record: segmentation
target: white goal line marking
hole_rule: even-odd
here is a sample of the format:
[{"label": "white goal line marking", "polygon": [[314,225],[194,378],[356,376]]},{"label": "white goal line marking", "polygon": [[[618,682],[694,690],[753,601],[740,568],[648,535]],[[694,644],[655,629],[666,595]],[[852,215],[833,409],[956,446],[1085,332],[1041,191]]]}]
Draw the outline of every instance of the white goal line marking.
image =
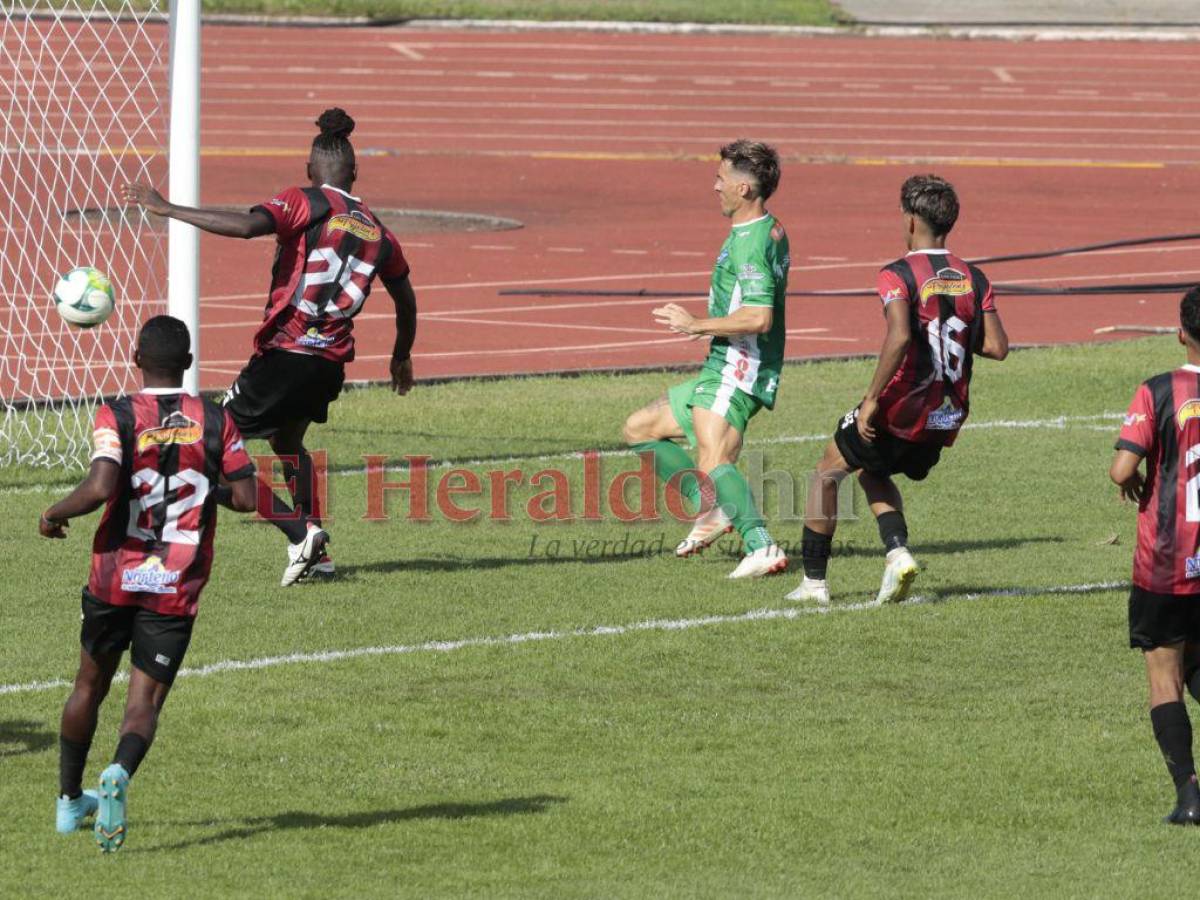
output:
[{"label": "white goal line marking", "polygon": [[[805,616],[866,611],[883,607],[877,600],[847,604],[760,609],[738,614],[720,614],[684,619],[659,619],[614,626],[602,625],[566,630],[533,631],[502,636],[482,637],[445,641],[429,641],[417,644],[376,646],[262,657],[246,660],[226,660],[195,668],[181,668],[177,677],[202,677],[229,672],[258,670],[293,664],[326,663],[368,657],[394,656],[421,653],[446,653],[473,648],[511,646],[528,643],[588,637],[620,636],[648,632],[671,632],[718,625],[780,620],[794,620]],[[1014,587],[975,592],[920,595],[899,606],[905,606],[952,601],[971,601],[988,598],[1083,594],[1126,588],[1129,583],[1117,581],[1043,587]],[[40,681],[0,685],[0,695],[36,693],[72,686],[65,678]],[[128,681],[128,674],[123,672],[114,677],[115,682]]]}]

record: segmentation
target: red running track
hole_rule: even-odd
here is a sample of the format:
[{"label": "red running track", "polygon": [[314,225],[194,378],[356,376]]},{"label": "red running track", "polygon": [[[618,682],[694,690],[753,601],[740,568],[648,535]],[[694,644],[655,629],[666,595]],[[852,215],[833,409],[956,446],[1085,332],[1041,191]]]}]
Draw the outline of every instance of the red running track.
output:
[{"label": "red running track", "polygon": [[[694,291],[699,310],[713,259],[727,229],[711,189],[716,147],[737,135],[769,140],[784,154],[784,181],[769,207],[788,226],[793,250],[792,290],[870,288],[877,267],[902,252],[897,188],[910,173],[935,170],[954,180],[965,208],[950,246],[967,258],[1196,229],[1195,198],[1200,188],[1200,47],[1171,45],[727,36],[205,27],[201,183],[205,203],[248,206],[301,179],[314,117],[327,106],[343,105],[358,120],[359,192],[371,205],[483,213],[522,221],[520,231],[402,235],[422,311],[415,361],[418,378],[698,362],[703,349],[655,327],[648,298],[510,297],[499,290],[533,288]],[[260,313],[273,251],[272,244],[205,237],[202,242],[202,383],[225,386],[244,362]],[[1098,326],[1172,323],[1176,296],[1005,298],[1000,305],[1015,343],[1091,341]],[[1141,248],[989,268],[993,280],[1056,285],[1200,280],[1200,243]],[[882,328],[875,299],[794,299],[788,303],[789,357],[874,353]],[[378,291],[357,320],[359,357],[348,373],[354,379],[384,379],[392,337],[390,301]]]}]

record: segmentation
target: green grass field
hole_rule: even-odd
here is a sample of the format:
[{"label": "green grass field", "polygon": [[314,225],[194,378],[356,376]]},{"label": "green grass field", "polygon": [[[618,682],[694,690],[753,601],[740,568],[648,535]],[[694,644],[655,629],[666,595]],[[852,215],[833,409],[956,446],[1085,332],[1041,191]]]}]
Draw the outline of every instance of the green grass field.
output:
[{"label": "green grass field", "polygon": [[[1053,587],[1127,580],[1135,512],[1119,503],[1105,475],[1120,414],[1141,379],[1183,361],[1174,339],[1020,351],[1003,364],[978,362],[972,424],[926,483],[905,486],[913,548],[924,568],[915,591],[932,602],[867,609],[882,568],[877,533],[869,518],[845,525],[831,569],[832,611],[746,618],[753,610],[781,610],[799,574],[749,584],[724,580],[734,558],[721,549],[689,562],[625,552],[589,558],[586,541],[663,540],[668,551],[687,528],[672,521],[627,525],[614,520],[534,525],[521,514],[533,488],[512,489],[513,522],[408,523],[405,498],[393,499],[389,522],[366,522],[361,454],[428,454],[437,459],[520,458],[474,466],[475,471],[560,468],[580,485],[579,449],[614,449],[623,415],[681,377],[668,373],[425,385],[403,400],[376,388],[347,393],[313,443],[329,450],[336,581],[280,590],[283,543],[275,529],[222,512],[215,567],[188,658],[189,667],[369,647],[414,649],[331,660],[312,659],[180,678],[153,749],[133,783],[128,846],[104,858],[86,833],[61,838],[52,830],[62,686],[0,693],[0,748],[5,794],[0,880],[8,895],[283,896],[1112,896],[1188,894],[1196,835],[1158,824],[1174,799],[1146,717],[1142,663],[1127,647],[1124,592],[1116,588],[1052,594]],[[71,677],[77,653],[78,601],[94,519],[79,521],[65,543],[38,539],[36,517],[57,493],[8,487],[3,491],[1,683],[12,686]],[[777,410],[753,421],[749,450],[802,483],[836,418],[862,394],[870,361],[790,365]],[[88,781],[111,756],[123,691],[119,685],[103,714]],[[690,619],[693,626],[594,632],[589,629]],[[800,522],[782,522],[774,500],[776,538],[798,542]],[[421,645],[537,633],[521,642]],[[637,461],[616,455],[603,459],[606,478]]]},{"label": "green grass field", "polygon": [[386,21],[420,18],[571,20],[732,23],[781,25],[835,25],[847,23],[847,17],[827,0],[654,0],[326,0],[321,4],[310,0],[203,0],[204,13],[256,13],[276,15],[362,16]]}]

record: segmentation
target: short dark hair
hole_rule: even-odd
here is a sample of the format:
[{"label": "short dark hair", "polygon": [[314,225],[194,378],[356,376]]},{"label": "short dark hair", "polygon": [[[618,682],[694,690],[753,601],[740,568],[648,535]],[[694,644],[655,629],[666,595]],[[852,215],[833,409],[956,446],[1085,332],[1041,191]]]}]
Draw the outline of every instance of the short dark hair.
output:
[{"label": "short dark hair", "polygon": [[171,373],[181,373],[188,368],[190,351],[190,335],[186,324],[179,319],[166,315],[158,315],[149,319],[143,324],[138,336],[137,349],[142,368]]},{"label": "short dark hair", "polygon": [[1196,343],[1200,345],[1200,285],[1190,289],[1183,297],[1180,304],[1180,324],[1183,329]]},{"label": "short dark hair", "polygon": [[938,237],[946,236],[952,229],[959,215],[959,202],[953,186],[946,180],[938,176],[930,174],[913,176],[905,181],[901,189],[901,207],[903,212],[921,218]]},{"label": "short dark hair", "polygon": [[759,195],[766,201],[775,191],[781,176],[778,152],[772,147],[764,143],[739,139],[720,148],[720,159],[729,161],[732,168],[753,178]]}]

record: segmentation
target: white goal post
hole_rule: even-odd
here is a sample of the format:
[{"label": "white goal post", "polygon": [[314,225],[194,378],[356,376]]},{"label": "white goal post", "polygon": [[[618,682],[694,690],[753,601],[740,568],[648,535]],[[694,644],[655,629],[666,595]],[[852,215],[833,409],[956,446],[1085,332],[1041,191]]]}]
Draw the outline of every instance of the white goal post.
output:
[{"label": "white goal post", "polygon": [[[138,376],[129,359],[138,327],[148,316],[169,311],[189,324],[196,362],[184,386],[196,390],[199,355],[198,235],[192,227],[163,221],[122,203],[121,187],[131,180],[165,187],[173,200],[195,206],[199,198],[200,0],[26,0],[18,4],[0,3],[0,267],[0,465],[76,469],[87,463],[94,410],[103,399],[137,390]],[[104,324],[85,331],[71,327],[56,313],[51,294],[59,275],[78,266],[94,266],[109,275],[116,292],[116,310]]]}]

